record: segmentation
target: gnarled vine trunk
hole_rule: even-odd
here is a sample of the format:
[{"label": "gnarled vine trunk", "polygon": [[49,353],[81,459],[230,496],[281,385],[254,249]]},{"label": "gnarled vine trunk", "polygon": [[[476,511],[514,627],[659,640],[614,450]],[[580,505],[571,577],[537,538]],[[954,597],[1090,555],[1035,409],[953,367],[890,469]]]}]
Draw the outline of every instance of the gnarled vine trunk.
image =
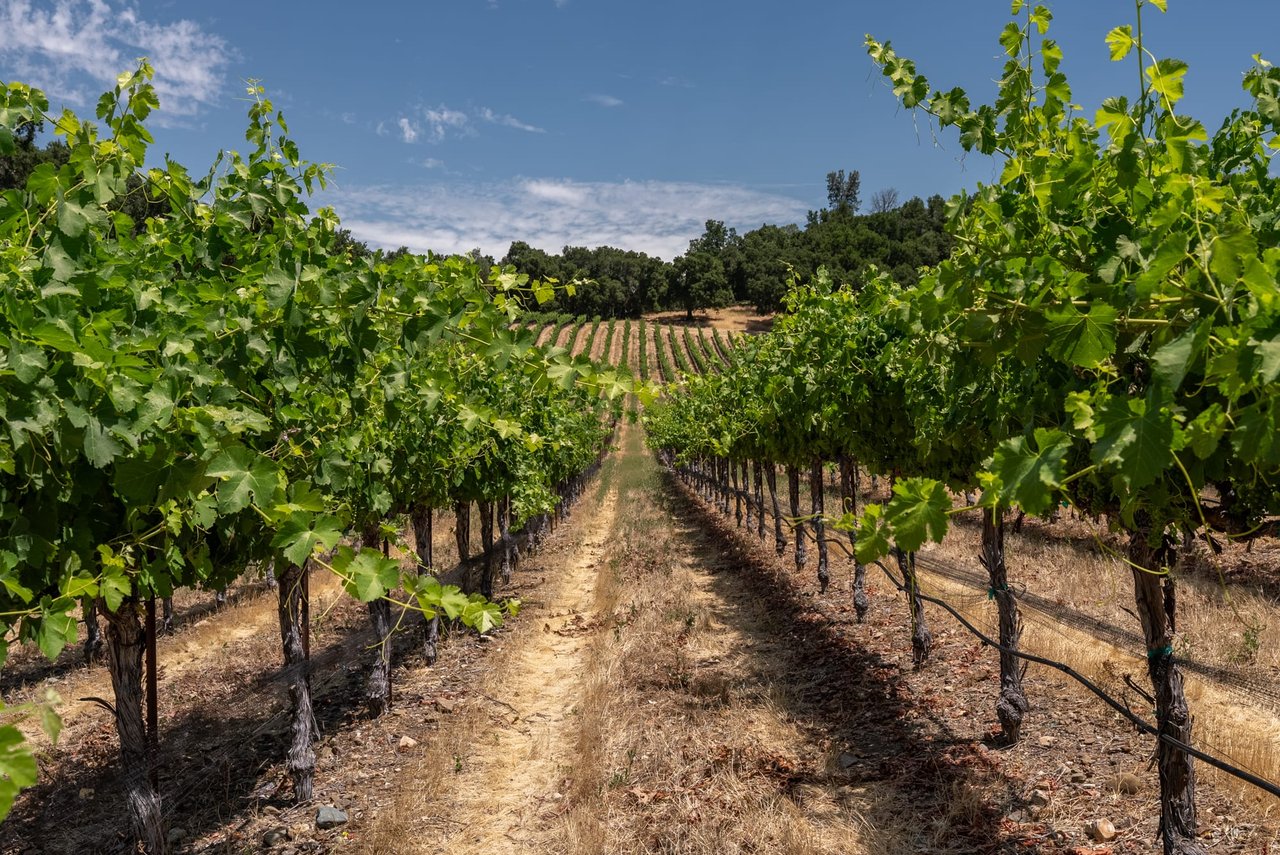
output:
[{"label": "gnarled vine trunk", "polygon": [[[857,465],[849,455],[841,455],[839,461],[842,510],[843,514],[856,514],[858,482]],[[865,589],[866,567],[855,558],[852,559],[854,564],[853,585],[853,599],[857,621],[864,623],[869,604]],[[851,550],[856,550],[856,534],[851,530],[848,534]]]},{"label": "gnarled vine trunk", "polygon": [[753,462],[757,514],[757,535],[759,540],[764,541],[766,534],[766,518],[764,498],[763,469],[762,463],[758,459]]},{"label": "gnarled vine trunk", "polygon": [[132,596],[123,601],[115,612],[99,607],[107,623],[108,664],[115,698],[115,723],[120,742],[121,775],[129,812],[136,834],[150,853],[168,853],[168,841],[163,824],[160,797],[149,781],[150,759],[149,744],[143,714],[143,654],[147,642],[139,614],[137,598]]},{"label": "gnarled vine trunk", "polygon": [[736,526],[741,528],[743,521],[742,495],[739,484],[739,468],[737,462],[731,460],[729,463],[729,468],[731,487],[733,495]]},{"label": "gnarled vine trunk", "polygon": [[[366,706],[371,716],[378,717],[390,708],[392,699],[390,662],[391,656],[392,614],[390,602],[383,597],[366,604],[374,635],[373,660],[367,677],[365,693]],[[377,528],[370,528],[363,535],[363,545],[368,548],[377,548],[380,540]],[[387,549],[383,543],[384,554]]]},{"label": "gnarled vine trunk", "polygon": [[304,597],[304,579],[307,568],[291,563],[285,563],[277,584],[279,622],[284,663],[284,672],[291,706],[290,743],[286,757],[286,767],[293,783],[295,802],[304,803],[312,799],[315,762],[315,754],[312,747],[315,731],[315,723],[308,674],[310,664],[303,640],[302,628],[305,620]]},{"label": "gnarled vine trunk", "polygon": [[830,578],[828,562],[828,552],[825,540],[825,502],[823,480],[823,465],[821,459],[815,459],[811,467],[810,478],[811,507],[814,518],[812,523],[814,540],[817,550],[817,575],[820,586],[820,593],[825,594],[829,586]]},{"label": "gnarled vine trunk", "polygon": [[927,660],[932,644],[932,636],[927,626],[915,566],[915,552],[908,553],[895,547],[894,552],[906,588],[911,624],[913,663],[918,668]]},{"label": "gnarled vine trunk", "polygon": [[[411,524],[413,528],[419,575],[431,574],[433,566],[433,510],[429,507],[418,507],[411,516]],[[440,626],[439,614],[425,619],[423,630],[423,653],[425,661],[430,665],[437,661]]]},{"label": "gnarled vine trunk", "polygon": [[469,501],[457,501],[455,505],[455,539],[460,563],[465,561],[471,556],[470,543],[470,515],[471,506]]},{"label": "gnarled vine trunk", "polygon": [[776,477],[776,466],[771,462],[765,465],[765,473],[772,506],[774,522],[775,548],[776,553],[779,557],[784,554],[787,544],[787,540],[783,531],[781,510],[777,494]]},{"label": "gnarled vine trunk", "polygon": [[493,539],[494,520],[493,513],[493,501],[479,501],[477,504],[480,517],[482,561],[481,594],[487,599],[492,599],[494,588]]},{"label": "gnarled vine trunk", "polygon": [[797,571],[802,570],[807,560],[806,534],[804,524],[800,518],[801,514],[799,494],[800,473],[798,467],[792,464],[787,464],[786,468],[788,485],[788,493],[790,513],[793,523],[793,532],[795,540],[794,560]]},{"label": "gnarled vine trunk", "polygon": [[511,500],[509,495],[504,495],[500,501],[498,507],[498,529],[499,539],[502,546],[501,571],[501,580],[504,585],[509,584],[511,580],[513,569],[513,552],[510,531]]},{"label": "gnarled vine trunk", "polygon": [[[1151,539],[1162,537],[1141,522],[1130,535],[1129,550],[1137,613],[1142,625],[1147,650],[1148,672],[1155,694],[1157,725],[1161,733],[1188,744],[1192,741],[1192,720],[1185,695],[1182,676],[1173,656],[1172,646],[1175,628],[1175,605],[1172,580],[1161,572],[1163,544],[1152,545]],[[1161,812],[1160,831],[1165,855],[1204,855],[1205,851],[1196,838],[1195,772],[1192,757],[1179,748],[1160,739],[1157,745],[1156,759],[1161,791]]]},{"label": "gnarled vine trunk", "polygon": [[86,598],[83,603],[83,617],[86,627],[86,637],[83,652],[86,665],[101,661],[104,655],[104,643],[98,618],[97,600],[92,598]]},{"label": "gnarled vine trunk", "polygon": [[984,509],[981,555],[979,560],[988,572],[991,596],[995,600],[998,612],[1000,650],[1000,690],[996,704],[996,713],[1001,725],[1003,739],[1008,745],[1018,741],[1024,716],[1030,708],[1022,686],[1024,668],[1012,651],[1018,648],[1022,627],[1016,597],[1008,585],[1004,546],[1004,508],[989,508]]}]

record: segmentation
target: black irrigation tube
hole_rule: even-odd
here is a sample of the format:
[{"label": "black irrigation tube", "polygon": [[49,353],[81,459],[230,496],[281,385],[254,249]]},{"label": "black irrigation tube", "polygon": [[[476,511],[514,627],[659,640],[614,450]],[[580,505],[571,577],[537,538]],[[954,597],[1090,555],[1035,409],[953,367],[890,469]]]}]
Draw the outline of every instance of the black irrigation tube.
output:
[{"label": "black irrigation tube", "polygon": [[[986,645],[1019,658],[1055,669],[1076,681],[1133,724],[1141,731],[1177,748],[1219,770],[1266,792],[1275,797],[1280,797],[1280,785],[1276,784],[1230,764],[1160,731],[1157,727],[1151,724],[1066,664],[1004,646],[993,640],[976,628],[955,609],[943,600],[922,593],[916,590],[917,596],[946,610],[968,631]],[[905,587],[880,560],[872,562],[881,569],[899,591],[906,591]]]},{"label": "black irrigation tube", "polygon": [[[1141,645],[1144,641],[1141,635],[1075,610],[1061,607],[1044,597],[1028,591],[1019,591],[1018,596],[1019,605],[1041,614],[1049,619],[1100,638],[1119,648]],[[1280,713],[1280,687],[1262,680],[1252,678],[1234,668],[1209,664],[1196,659],[1180,657],[1179,662],[1184,669],[1235,691],[1275,711]],[[985,580],[978,573],[968,571],[955,564],[921,555],[917,559],[918,566],[929,572],[982,590],[986,588]]]},{"label": "black irrigation tube", "polygon": [[[1144,733],[1184,751],[1214,768],[1280,799],[1280,785],[1231,764],[1165,733],[1116,699],[1068,664],[1004,646],[984,634],[946,601],[916,590],[916,595],[926,603],[932,603],[943,609],[983,644],[1007,654],[1059,671],[1087,689]],[[897,589],[906,594],[906,588],[882,561],[874,561]],[[823,538],[849,554],[849,550],[842,540]]]},{"label": "black irrigation tube", "polygon": [[[1067,664],[1016,649],[1003,646],[980,631],[947,602],[917,590],[916,594],[923,600],[942,608],[950,614],[969,632],[987,646],[1021,659],[1050,667],[1073,679],[1129,721],[1139,730],[1181,750],[1214,768],[1280,799],[1280,785],[1235,766],[1162,732]],[[880,560],[872,562],[879,567],[897,589],[905,593],[907,589]],[[849,549],[841,540],[823,538],[829,543],[834,543],[848,555]]]}]

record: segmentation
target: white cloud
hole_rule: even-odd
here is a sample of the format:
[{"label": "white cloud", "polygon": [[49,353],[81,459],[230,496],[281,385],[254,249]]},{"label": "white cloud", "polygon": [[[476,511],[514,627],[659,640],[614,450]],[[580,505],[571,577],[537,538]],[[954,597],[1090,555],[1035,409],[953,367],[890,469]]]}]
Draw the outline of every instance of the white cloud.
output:
[{"label": "white cloud", "polygon": [[233,53],[224,40],[186,19],[162,24],[143,19],[134,3],[103,0],[67,0],[34,4],[26,0],[5,0],[0,3],[0,59],[9,67],[7,75],[43,88],[54,99],[81,106],[94,102],[102,89],[113,87],[117,74],[134,68],[136,57],[147,55],[156,69],[155,87],[161,100],[160,122],[168,116],[190,116],[219,99],[223,86],[222,74]]},{"label": "white cloud", "polygon": [[474,134],[470,119],[466,113],[440,105],[440,107],[423,109],[422,113],[430,128],[430,137],[433,142],[440,142],[450,133],[466,136]]},{"label": "white cloud", "polygon": [[408,119],[404,117],[399,117],[398,122],[402,138],[405,143],[414,143],[418,137],[419,132],[416,126]]},{"label": "white cloud", "polygon": [[582,99],[607,108],[622,106],[624,103],[621,99],[611,95],[605,94],[589,94]]},{"label": "white cloud", "polygon": [[534,133],[545,133],[545,129],[526,123],[512,116],[504,114],[498,114],[486,107],[479,110],[477,114],[482,119],[487,122]]},{"label": "white cloud", "polygon": [[[435,107],[419,107],[409,111],[410,116],[401,116],[396,121],[403,143],[415,143],[425,132],[426,139],[433,143],[440,143],[450,137],[465,137],[477,135],[476,126],[478,122],[512,128],[532,133],[547,133],[544,129],[507,114],[499,113],[488,107],[481,107],[467,111],[451,108],[442,104]],[[375,132],[384,136],[389,132],[385,122],[379,122]]]},{"label": "white cloud", "polygon": [[416,251],[459,253],[479,246],[485,252],[501,258],[513,240],[522,240],[553,253],[568,245],[595,247],[603,245],[635,250],[670,259],[686,251],[689,241],[702,234],[707,219],[721,219],[743,231],[767,223],[802,222],[809,206],[795,198],[735,185],[651,181],[591,182],[541,178],[515,180],[499,184],[443,184],[416,186],[379,186],[340,188],[326,193],[323,203],[333,205],[355,236],[373,245],[391,249],[404,245]]},{"label": "white cloud", "polygon": [[428,169],[443,169],[445,165],[444,161],[434,158],[426,158],[421,163],[422,166]]}]

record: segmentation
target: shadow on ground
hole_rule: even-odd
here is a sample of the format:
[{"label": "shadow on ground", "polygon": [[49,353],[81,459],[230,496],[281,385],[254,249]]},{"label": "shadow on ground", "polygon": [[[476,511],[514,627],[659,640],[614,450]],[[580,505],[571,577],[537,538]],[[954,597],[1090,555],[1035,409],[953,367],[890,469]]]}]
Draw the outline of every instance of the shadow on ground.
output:
[{"label": "shadow on ground", "polygon": [[[793,790],[806,783],[818,786],[850,785],[871,805],[866,816],[871,851],[903,855],[922,852],[995,853],[1058,851],[1014,843],[1001,833],[1002,818],[1020,804],[1015,783],[1004,779],[981,740],[959,735],[931,709],[929,694],[920,692],[919,674],[909,684],[902,668],[909,658],[892,659],[862,643],[869,630],[822,607],[812,592],[778,569],[770,554],[699,500],[668,470],[661,500],[673,517],[692,524],[685,532],[699,561],[712,570],[713,590],[726,605],[716,617],[735,626],[752,640],[751,654],[764,681],[784,676],[790,690],[777,695],[789,716],[818,744],[832,744],[833,768],[796,770],[784,789]],[[964,656],[959,643],[956,650],[937,649],[932,665],[942,683],[950,656]]]}]

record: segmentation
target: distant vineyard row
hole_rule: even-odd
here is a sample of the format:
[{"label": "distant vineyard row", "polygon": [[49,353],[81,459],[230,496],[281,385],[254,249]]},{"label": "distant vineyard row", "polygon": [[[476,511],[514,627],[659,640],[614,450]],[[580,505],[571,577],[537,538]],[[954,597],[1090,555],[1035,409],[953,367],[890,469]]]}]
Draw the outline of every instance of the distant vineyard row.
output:
[{"label": "distant vineyard row", "polygon": [[553,320],[531,325],[537,332],[536,341],[540,346],[565,348],[572,356],[586,356],[598,363],[630,371],[641,380],[657,382],[677,382],[683,374],[703,375],[720,373],[732,364],[736,335],[719,329],[656,323],[641,319],[587,319],[583,317],[562,316]]}]

